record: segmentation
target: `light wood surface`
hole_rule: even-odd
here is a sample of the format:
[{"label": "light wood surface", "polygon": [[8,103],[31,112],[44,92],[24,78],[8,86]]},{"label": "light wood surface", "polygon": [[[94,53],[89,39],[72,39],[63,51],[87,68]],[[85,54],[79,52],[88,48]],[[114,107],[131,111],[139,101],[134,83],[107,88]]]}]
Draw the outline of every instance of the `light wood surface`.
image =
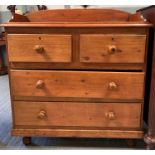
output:
[{"label": "light wood surface", "polygon": [[[80,98],[101,98],[108,99],[106,98],[113,99],[143,99],[144,73],[120,72],[97,72],[77,71],[79,72],[73,71],[48,71],[26,70],[28,71],[20,70],[11,70],[11,88],[14,96],[37,97],[57,97],[76,98],[80,101]],[[117,87],[112,87],[110,83],[114,83]]]},{"label": "light wood surface", "polygon": [[144,20],[139,13],[131,14],[122,11],[106,10],[102,9],[68,10],[63,10],[45,11],[33,13],[22,16],[15,16],[8,24],[4,24],[7,35],[7,43],[10,69],[10,81],[13,117],[13,127],[12,134],[18,136],[43,136],[66,137],[78,137],[135,138],[142,138],[144,133],[142,125],[143,124],[144,98],[146,85],[145,85],[148,54],[148,45],[149,29],[152,25]]},{"label": "light wood surface", "polygon": [[20,126],[20,125],[29,126],[44,126],[45,128],[50,126],[57,127],[61,128],[61,126],[72,127],[93,127],[108,128],[113,127],[113,128],[117,127],[122,128],[140,128],[141,110],[141,104],[139,103],[128,104],[124,103],[84,103],[79,102],[79,103],[69,102],[71,103],[65,102],[31,102],[15,101],[14,104],[14,109],[15,125]]},{"label": "light wood surface", "polygon": [[71,35],[53,35],[35,34],[36,35],[28,34],[27,35],[21,34],[19,35],[15,34],[11,34],[7,36],[8,40],[9,60],[11,62],[57,62],[71,62],[72,58],[72,39]]},{"label": "light wood surface", "polygon": [[139,139],[143,138],[144,134],[144,132],[143,131],[129,130],[91,130],[73,129],[75,130],[67,129],[38,129],[40,128],[34,129],[25,129],[21,128],[17,129],[15,127],[12,131],[12,135],[15,136],[24,136],[22,135],[29,136],[36,136],[49,137],[47,136],[56,137],[79,137],[96,138],[129,138]]},{"label": "light wood surface", "polygon": [[[80,62],[80,57],[81,53],[80,48],[80,35],[84,35],[85,34],[95,36],[93,35],[103,36],[101,35],[110,36],[146,36],[148,35],[148,29],[146,28],[126,27],[128,28],[122,27],[117,27],[113,28],[109,27],[101,28],[79,28],[81,29],[73,28],[50,28],[42,27],[42,32],[48,36],[49,35],[54,36],[52,35],[57,35],[59,36],[63,34],[64,35],[70,36],[71,35],[72,40],[71,44],[72,44],[72,63],[53,61],[47,62],[50,60],[45,57],[45,53],[43,54],[35,54],[26,52],[24,55],[19,50],[19,56],[14,55],[14,60],[10,61],[10,67],[16,69],[16,68],[21,69],[48,69],[79,69],[83,70],[87,69],[92,70],[92,69],[101,70],[145,70],[146,56],[147,55],[144,56],[144,53],[146,54],[145,49],[144,51],[137,54],[134,54],[135,52],[128,53],[131,58],[132,54],[136,55],[136,59],[134,56],[134,60],[139,60],[139,56],[141,61],[143,57],[144,57],[144,62],[140,62],[140,61],[135,63],[131,59],[129,60],[133,62],[124,61],[123,63],[119,62],[118,62],[121,58],[122,61],[122,57],[127,59],[126,54],[126,53],[121,54],[121,56],[117,62],[117,63],[113,63],[112,64],[111,57],[115,57],[112,60],[116,60],[119,56],[110,55],[109,57],[105,56],[106,60],[108,63],[102,61],[97,63],[92,62],[86,63]],[[29,36],[29,32],[31,32],[32,36],[39,35],[40,32],[38,28],[33,27],[29,28],[18,28],[10,27],[12,28],[7,28],[7,33],[11,34],[19,34],[16,36],[21,36],[21,34],[25,36]],[[96,54],[100,59],[104,56],[100,57],[101,56],[96,53],[101,53],[97,51],[96,50],[94,57],[95,60],[96,58]],[[20,58],[25,59],[25,57],[28,61],[27,64],[25,61],[21,60],[19,61]],[[28,58],[33,54],[33,58],[34,62],[32,62],[32,57],[30,57],[30,61]],[[146,38],[146,42],[143,46],[147,45],[147,37]],[[116,46],[122,46],[121,42]],[[9,51],[8,55],[13,55]],[[50,52],[51,59],[52,57],[52,52]],[[55,52],[57,56],[58,51],[55,51]],[[30,50],[34,49],[31,46]],[[59,54],[60,58],[63,56]],[[26,51],[27,47],[23,50]],[[83,41],[82,44],[86,44]],[[40,59],[35,59],[36,57]],[[19,60],[16,62],[17,58]],[[43,62],[38,62],[38,61],[42,61]],[[124,43],[128,45],[126,42]],[[96,44],[95,41],[94,44]],[[137,40],[136,43],[138,42]],[[13,46],[14,47],[15,43]],[[131,50],[126,50],[129,51]],[[48,61],[45,60],[47,59]]]},{"label": "light wood surface", "polygon": [[[71,9],[73,10],[67,9],[64,11],[61,9],[53,11],[51,10],[49,10],[43,11],[31,13],[26,16],[30,21],[37,22],[41,21],[41,22],[45,21],[58,22],[74,22],[96,21],[94,22],[101,21],[119,21],[127,21],[129,18],[129,13],[118,10],[112,11],[114,10],[104,9],[91,9],[87,10],[83,9]],[[106,14],[106,16],[103,16],[103,14]],[[118,18],[113,18],[116,16]],[[89,19],[88,17],[89,15]],[[39,18],[40,17],[42,18]]]},{"label": "light wood surface", "polygon": [[6,27],[9,28],[35,28],[33,27],[43,28],[47,27],[48,28],[80,28],[78,27],[87,28],[95,28],[93,27],[102,28],[109,28],[107,27],[112,28],[118,28],[116,27],[127,28],[129,27],[134,28],[147,28],[145,27],[151,28],[152,26],[152,24],[148,23],[142,23],[144,22],[139,23],[135,22],[76,22],[78,23],[74,22],[73,23],[67,22],[57,22],[53,23],[41,22],[38,24],[34,22],[30,23],[32,22],[16,22],[12,23],[2,24],[1,25]]},{"label": "light wood surface", "polygon": [[118,35],[112,34],[114,35],[94,34],[84,34],[80,35],[80,61],[86,63],[92,63],[90,62],[97,63],[144,63],[145,54],[145,50],[146,36],[144,35]]}]

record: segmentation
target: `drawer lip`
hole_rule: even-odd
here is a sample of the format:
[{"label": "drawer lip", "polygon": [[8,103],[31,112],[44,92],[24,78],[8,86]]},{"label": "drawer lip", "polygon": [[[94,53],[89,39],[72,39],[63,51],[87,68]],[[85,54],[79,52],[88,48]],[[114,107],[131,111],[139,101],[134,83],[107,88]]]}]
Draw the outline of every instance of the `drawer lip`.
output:
[{"label": "drawer lip", "polygon": [[[84,101],[99,99],[99,102],[104,100],[110,100],[114,101],[114,99],[119,100],[124,100],[136,102],[142,101],[144,97],[144,80],[145,72],[108,72],[86,71],[53,71],[27,70],[11,70],[10,74],[11,82],[12,93],[13,99],[18,100],[24,99],[28,98],[37,97],[43,98],[47,100],[51,98],[51,100],[53,99],[56,101],[57,98],[61,98],[61,102],[63,100],[70,99],[76,101]],[[39,80],[43,80],[46,87],[40,90],[36,88],[36,82]],[[114,91],[115,90],[109,90],[108,86],[111,81],[115,81],[117,86],[118,84],[118,89]],[[136,93],[133,93],[133,87],[135,87]],[[16,86],[17,81],[20,87]],[[88,94],[84,94],[85,92],[89,92]],[[66,90],[65,92],[62,90]]]},{"label": "drawer lip", "polygon": [[115,71],[109,70],[111,71],[107,70],[108,71],[104,70],[98,70],[100,71],[96,70],[89,70],[91,71],[83,70],[77,70],[79,71],[75,70],[62,70],[64,69],[58,70],[45,70],[47,69],[43,70],[33,70],[35,69],[29,70],[24,70],[12,69],[9,71],[24,72],[26,71],[31,72],[35,72],[33,71],[38,72],[54,72],[69,73],[73,72],[78,73],[82,72],[85,73],[95,73],[93,74],[98,73],[110,73],[119,74],[117,73],[126,74],[126,73],[133,74],[143,74],[144,72],[133,71],[135,72],[132,71]]},{"label": "drawer lip", "polygon": [[92,103],[94,102],[99,103],[106,102],[108,103],[112,102],[117,104],[119,101],[119,103],[123,103],[125,102],[130,104],[135,103],[139,103],[139,102],[143,103],[144,101],[144,99],[135,99],[137,98],[129,99],[113,99],[101,98],[103,99],[99,98],[101,99],[97,98],[85,98],[73,97],[75,98],[71,97],[51,97],[47,96],[49,97],[45,96],[47,97],[33,96],[18,96],[14,95],[13,97],[12,95],[12,99],[16,101],[24,101],[22,100],[29,101],[40,101],[44,102],[42,101],[49,102],[65,102],[63,101],[71,102],[75,101],[76,102],[86,102],[84,103],[88,102]]},{"label": "drawer lip", "polygon": [[36,69],[40,70],[42,69],[46,70],[49,69],[58,70],[62,70],[62,69],[67,71],[71,70],[80,71],[86,70],[93,71],[91,70],[102,71],[107,71],[112,70],[116,72],[117,71],[123,71],[121,70],[127,71],[125,70],[132,71],[144,71],[145,69],[145,63],[82,63],[78,62],[72,63],[61,63],[43,62],[10,62],[10,69],[16,70],[17,69],[21,69],[19,70],[25,69],[30,70],[30,69],[34,70]]},{"label": "drawer lip", "polygon": [[[72,127],[82,129],[128,129],[132,130],[133,129],[140,130],[142,125],[141,123],[142,115],[142,104],[140,103],[135,103],[131,104],[125,103],[102,103],[98,104],[94,103],[72,102],[31,102],[31,104],[27,104],[30,102],[24,101],[13,101],[13,110],[14,122],[14,126],[19,128],[21,127],[19,126],[28,128],[32,126],[32,127],[49,128],[59,128],[63,127],[72,129]],[[45,117],[43,118],[38,117],[43,110],[45,113]],[[110,114],[108,113],[112,113],[114,114],[114,118],[112,119],[106,114]],[[120,110],[123,109],[125,110]]]}]

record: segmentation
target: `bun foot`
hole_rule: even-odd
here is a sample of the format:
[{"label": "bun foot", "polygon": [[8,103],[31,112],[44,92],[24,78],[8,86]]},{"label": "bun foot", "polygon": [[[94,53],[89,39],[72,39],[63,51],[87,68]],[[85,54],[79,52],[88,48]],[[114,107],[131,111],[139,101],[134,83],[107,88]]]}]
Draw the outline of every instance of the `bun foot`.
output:
[{"label": "bun foot", "polygon": [[23,144],[27,145],[31,145],[31,137],[23,137],[22,141],[23,139]]},{"label": "bun foot", "polygon": [[132,139],[126,139],[126,144],[127,142],[128,147],[135,147],[136,145],[136,140]]}]

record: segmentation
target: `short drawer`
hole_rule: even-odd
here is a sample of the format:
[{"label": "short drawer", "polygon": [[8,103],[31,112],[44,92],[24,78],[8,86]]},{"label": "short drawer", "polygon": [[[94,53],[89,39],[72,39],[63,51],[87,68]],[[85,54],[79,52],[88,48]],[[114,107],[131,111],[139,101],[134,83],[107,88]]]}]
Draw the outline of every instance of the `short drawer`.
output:
[{"label": "short drawer", "polygon": [[144,63],[146,46],[146,35],[140,35],[118,34],[114,35],[94,34],[82,34],[84,35],[80,35],[80,62],[89,63]]},{"label": "short drawer", "polygon": [[13,102],[14,110],[14,124],[17,126],[24,126],[28,127],[29,126],[58,127],[89,127],[112,128],[140,128],[141,126],[141,104],[139,103],[132,103],[134,104],[128,103],[93,103],[71,102],[29,102],[19,101],[15,101]]},{"label": "short drawer", "polygon": [[13,97],[46,97],[51,98],[62,99],[66,100],[68,98],[77,100],[88,99],[124,99],[128,100],[132,99],[134,100],[139,99],[143,99],[144,76],[144,72],[104,72],[82,71],[50,71],[28,70],[11,70],[11,83],[12,93]]},{"label": "short drawer", "polygon": [[8,42],[8,51],[9,61],[12,62],[67,62],[71,62],[72,58],[72,36],[70,35],[56,35],[34,34],[10,34],[7,36]]}]

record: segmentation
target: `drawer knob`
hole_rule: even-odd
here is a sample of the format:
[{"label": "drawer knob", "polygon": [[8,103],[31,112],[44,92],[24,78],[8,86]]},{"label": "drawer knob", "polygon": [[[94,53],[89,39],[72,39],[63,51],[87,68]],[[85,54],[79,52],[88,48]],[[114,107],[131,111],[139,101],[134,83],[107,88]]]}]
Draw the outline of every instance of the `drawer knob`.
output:
[{"label": "drawer knob", "polygon": [[44,81],[42,80],[38,80],[36,84],[36,88],[40,89],[44,87]]},{"label": "drawer knob", "polygon": [[38,118],[42,119],[45,119],[47,116],[45,111],[43,110],[39,112],[38,117]]},{"label": "drawer knob", "polygon": [[109,89],[114,90],[118,88],[117,84],[114,82],[110,82],[109,85]]},{"label": "drawer knob", "polygon": [[36,53],[43,53],[44,51],[44,47],[43,47],[39,45],[35,45],[34,50],[38,52]]},{"label": "drawer knob", "polygon": [[108,53],[110,54],[114,54],[115,53],[117,49],[115,45],[112,45],[108,47]]},{"label": "drawer knob", "polygon": [[104,115],[110,120],[114,120],[116,117],[115,113],[111,111],[109,112],[108,112]]}]

